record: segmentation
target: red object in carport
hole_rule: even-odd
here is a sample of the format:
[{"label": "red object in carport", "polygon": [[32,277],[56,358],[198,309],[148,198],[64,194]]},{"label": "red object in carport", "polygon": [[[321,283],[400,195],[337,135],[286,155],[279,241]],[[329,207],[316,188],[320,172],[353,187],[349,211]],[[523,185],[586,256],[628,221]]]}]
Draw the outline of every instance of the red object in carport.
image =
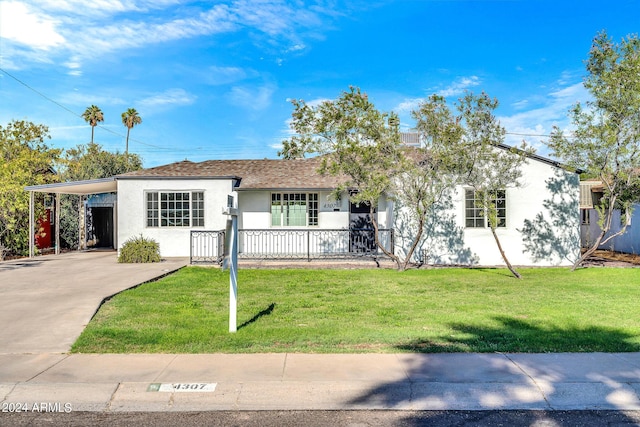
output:
[{"label": "red object in carport", "polygon": [[36,246],[39,249],[43,249],[52,247],[52,230],[53,228],[51,224],[51,209],[46,209],[45,213],[42,218],[37,221],[35,240]]}]

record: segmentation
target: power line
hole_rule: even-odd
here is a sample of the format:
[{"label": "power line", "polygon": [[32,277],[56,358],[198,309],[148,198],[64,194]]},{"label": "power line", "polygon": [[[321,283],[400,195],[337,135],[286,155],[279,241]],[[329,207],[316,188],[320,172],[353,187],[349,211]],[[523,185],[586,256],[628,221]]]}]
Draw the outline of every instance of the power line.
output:
[{"label": "power line", "polygon": [[[41,97],[66,111],[76,117],[85,120],[82,116],[55,100],[49,97],[26,83],[2,68],[0,68],[0,71],[28,89],[32,91]],[[144,146],[162,150],[168,150],[174,152],[183,152],[185,151],[192,152],[192,149],[187,149],[181,150],[174,147],[164,147],[144,142],[130,137],[128,141],[135,142]],[[518,133],[514,132],[505,132],[506,135],[533,137],[552,138],[552,135],[540,134]],[[123,138],[126,136],[124,135],[104,126],[98,124],[95,126],[101,129],[116,136]],[[207,152],[216,153],[216,151],[201,151],[197,150],[195,151],[203,154]],[[225,153],[230,152],[225,149]]]},{"label": "power line", "polygon": [[5,70],[0,67],[0,71],[2,72],[16,81],[30,90],[34,92],[45,99],[53,103],[66,111],[79,118],[82,118],[82,116],[76,113],[65,106],[56,101],[52,99],[35,89],[16,77],[11,74]]},{"label": "power line", "polygon": [[[0,71],[13,79],[19,83],[48,101],[54,104],[76,117],[84,120],[84,118],[79,114],[73,111],[67,107],[39,91],[13,75],[2,68],[0,68]],[[129,141],[133,141],[146,146],[166,150],[172,150],[168,147],[163,147],[143,142],[129,137]],[[119,137],[125,137],[125,135],[112,130],[107,127],[97,124],[96,127]]]},{"label": "power line", "polygon": [[522,136],[529,137],[542,137],[551,138],[552,136],[553,135],[537,134],[518,133],[510,132],[505,132],[506,135]]}]

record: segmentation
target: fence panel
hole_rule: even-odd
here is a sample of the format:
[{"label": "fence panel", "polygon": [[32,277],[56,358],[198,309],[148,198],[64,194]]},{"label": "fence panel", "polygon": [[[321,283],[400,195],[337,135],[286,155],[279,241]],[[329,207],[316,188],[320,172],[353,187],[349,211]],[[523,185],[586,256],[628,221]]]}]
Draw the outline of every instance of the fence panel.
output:
[{"label": "fence panel", "polygon": [[192,230],[191,232],[190,261],[191,264],[198,263],[220,263],[224,257],[225,253],[225,230],[211,231]]},{"label": "fence panel", "polygon": [[[239,249],[238,257],[242,259],[333,259],[383,256],[382,251],[375,245],[374,229],[242,229],[238,231]],[[224,256],[224,231],[192,231],[191,238],[192,253],[191,258],[191,263],[204,262],[221,262]],[[379,240],[387,250],[393,252],[393,230],[387,229],[379,229]]]}]

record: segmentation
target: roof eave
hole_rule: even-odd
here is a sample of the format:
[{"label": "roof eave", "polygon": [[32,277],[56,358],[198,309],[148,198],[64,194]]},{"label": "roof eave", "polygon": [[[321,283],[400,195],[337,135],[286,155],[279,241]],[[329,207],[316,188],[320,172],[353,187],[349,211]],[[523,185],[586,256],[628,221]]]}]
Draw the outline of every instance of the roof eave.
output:
[{"label": "roof eave", "polygon": [[117,185],[115,177],[106,178],[58,183],[47,184],[28,186],[24,188],[26,191],[61,194],[75,194],[79,195],[90,194],[96,194],[114,192],[117,190]]},{"label": "roof eave", "polygon": [[285,191],[298,192],[307,192],[330,191],[334,191],[337,187],[243,187],[238,187],[235,191],[274,191],[281,192]]},{"label": "roof eave", "polygon": [[221,176],[199,175],[188,176],[184,175],[179,176],[163,175],[120,175],[114,178],[118,180],[192,180],[197,179],[220,180],[241,180],[241,177],[235,176]]},{"label": "roof eave", "polygon": [[[557,167],[562,169],[580,174],[584,172],[582,169],[572,167],[555,160],[545,157],[539,155],[534,153],[529,153],[525,155],[534,160]],[[498,147],[507,150],[515,150],[519,152],[524,152],[520,148],[513,146],[513,147],[506,144],[498,144]]]}]

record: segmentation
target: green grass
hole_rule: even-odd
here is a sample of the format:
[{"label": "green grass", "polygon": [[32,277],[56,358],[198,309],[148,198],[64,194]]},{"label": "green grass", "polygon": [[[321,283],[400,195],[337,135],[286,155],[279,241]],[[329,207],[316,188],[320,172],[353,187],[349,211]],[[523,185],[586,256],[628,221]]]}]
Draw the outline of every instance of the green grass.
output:
[{"label": "green grass", "polygon": [[391,270],[243,270],[239,271],[238,332],[228,333],[229,275],[217,269],[188,267],[159,281],[146,284],[116,296],[104,305],[73,346],[72,352],[128,353],[297,352],[584,352],[588,351],[619,352],[640,351],[640,269],[589,268],[571,272],[567,269],[521,269],[524,279],[516,280],[504,269],[450,269],[416,270],[401,273]]}]

